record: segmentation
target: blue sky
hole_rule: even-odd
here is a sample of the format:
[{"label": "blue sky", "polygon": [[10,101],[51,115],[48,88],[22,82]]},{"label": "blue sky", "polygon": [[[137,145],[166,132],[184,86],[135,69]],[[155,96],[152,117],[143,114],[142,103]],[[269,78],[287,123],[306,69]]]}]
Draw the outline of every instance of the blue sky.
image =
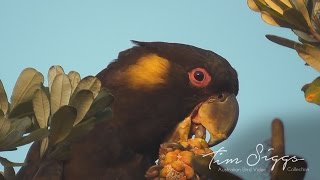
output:
[{"label": "blue sky", "polygon": [[[308,180],[320,176],[320,172],[316,170],[319,166],[320,159],[318,155],[320,148],[318,139],[320,123],[319,118],[319,107],[304,101],[303,94],[300,90],[302,86],[316,78],[319,74],[314,70],[305,66],[303,62],[294,51],[272,43],[265,38],[264,34],[275,34],[295,39],[290,30],[272,27],[262,22],[258,14],[251,11],[247,6],[245,1],[184,1],[180,0],[172,1],[167,0],[159,1],[142,0],[138,1],[79,1],[74,0],[58,1],[39,0],[21,1],[0,1],[0,60],[1,64],[0,77],[9,95],[21,70],[27,67],[33,67],[46,75],[48,69],[51,65],[60,64],[66,71],[75,70],[80,72],[82,76],[94,75],[104,68],[109,62],[117,57],[118,52],[131,47],[130,40],[179,42],[189,44],[214,51],[227,59],[239,73],[240,91],[238,98],[240,106],[240,115],[238,124],[234,132],[229,139],[213,149],[224,146],[231,157],[244,156],[253,151],[257,143],[262,142],[270,138],[270,124],[274,117],[279,117],[284,121],[286,130],[286,145],[288,154],[297,154],[307,159],[309,166]],[[1,153],[1,156],[7,157],[11,160],[22,161],[27,148],[25,147],[14,153]],[[248,174],[243,175],[250,178]]]}]

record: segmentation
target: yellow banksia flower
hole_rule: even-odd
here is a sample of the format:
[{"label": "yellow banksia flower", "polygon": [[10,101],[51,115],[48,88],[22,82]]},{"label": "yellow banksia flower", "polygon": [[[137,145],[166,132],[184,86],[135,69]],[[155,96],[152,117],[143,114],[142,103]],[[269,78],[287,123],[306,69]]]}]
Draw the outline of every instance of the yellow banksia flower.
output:
[{"label": "yellow banksia flower", "polygon": [[177,160],[178,160],[178,153],[176,152],[168,152],[165,156],[164,161],[164,165],[169,164]]},{"label": "yellow banksia flower", "polygon": [[[201,138],[196,138],[192,139],[188,139],[187,141],[182,141],[178,143],[183,147],[180,148],[176,146],[164,145],[164,144],[160,146],[159,155],[159,160],[157,165],[156,165],[158,169],[158,173],[153,173],[159,175],[154,175],[150,172],[146,174],[148,174],[147,179],[159,180],[163,179],[168,180],[192,180],[199,176],[197,176],[194,169],[193,170],[192,161],[194,155],[207,154],[212,154],[212,150],[208,146],[207,142]],[[149,168],[153,171],[154,169]]]},{"label": "yellow banksia flower", "polygon": [[164,166],[162,170],[160,172],[160,177],[162,177],[168,179],[175,177],[175,179],[184,179],[188,180],[193,178],[195,174],[193,169],[191,166],[191,162],[194,155],[192,152],[188,151],[184,151],[177,149],[176,150],[166,153],[163,161],[159,162],[161,163],[159,164]]},{"label": "yellow banksia flower", "polygon": [[185,171],[184,170],[185,168],[184,164],[185,163],[179,160],[172,162],[171,165],[173,169],[179,172]]},{"label": "yellow banksia flower", "polygon": [[193,178],[195,174],[194,169],[190,166],[186,165],[185,168],[184,173],[187,179],[189,179]]},{"label": "yellow banksia flower", "polygon": [[192,159],[194,154],[192,152],[188,151],[183,151],[180,153],[181,157],[179,157],[179,160],[184,162],[186,164],[190,166],[191,166]]}]

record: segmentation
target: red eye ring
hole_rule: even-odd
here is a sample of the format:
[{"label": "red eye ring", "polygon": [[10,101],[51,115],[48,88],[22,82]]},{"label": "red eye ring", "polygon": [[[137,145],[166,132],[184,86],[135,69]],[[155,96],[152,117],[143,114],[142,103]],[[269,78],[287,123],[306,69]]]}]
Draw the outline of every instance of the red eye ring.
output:
[{"label": "red eye ring", "polygon": [[193,86],[200,88],[204,88],[205,87],[209,84],[211,80],[211,76],[209,74],[204,68],[195,68],[188,73],[190,82]]}]

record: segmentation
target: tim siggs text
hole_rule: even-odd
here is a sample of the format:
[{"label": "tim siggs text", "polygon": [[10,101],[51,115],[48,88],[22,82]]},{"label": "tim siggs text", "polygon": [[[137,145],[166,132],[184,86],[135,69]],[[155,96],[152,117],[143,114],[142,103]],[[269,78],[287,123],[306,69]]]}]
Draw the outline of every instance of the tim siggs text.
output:
[{"label": "tim siggs text", "polygon": [[[284,156],[280,157],[278,156],[274,156],[268,157],[267,155],[263,155],[264,148],[263,144],[257,144],[256,148],[256,152],[251,154],[247,156],[246,160],[246,164],[249,166],[255,166],[261,161],[273,161],[273,166],[272,164],[271,171],[272,171],[278,162],[283,161],[282,169],[285,170],[286,167],[288,162],[296,162],[304,160],[299,158],[295,156]],[[220,148],[220,149],[212,153],[207,154],[203,155],[203,157],[210,156],[208,155],[213,155],[209,165],[209,169],[211,170],[211,167],[213,163],[218,164],[216,165],[227,164],[238,164],[243,163],[243,160],[239,158],[226,159],[222,160],[213,160],[216,158],[223,155],[223,154],[227,152],[227,150],[223,147]],[[267,150],[268,152],[273,150],[273,148],[270,148]]]}]

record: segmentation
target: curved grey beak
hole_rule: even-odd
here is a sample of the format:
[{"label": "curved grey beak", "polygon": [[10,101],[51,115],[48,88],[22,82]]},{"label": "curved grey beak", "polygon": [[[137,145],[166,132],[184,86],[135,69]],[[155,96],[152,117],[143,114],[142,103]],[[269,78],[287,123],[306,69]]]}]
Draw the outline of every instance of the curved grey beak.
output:
[{"label": "curved grey beak", "polygon": [[234,94],[225,94],[218,96],[213,96],[208,99],[201,104],[198,110],[198,114],[197,115],[200,122],[208,131],[210,135],[210,139],[208,145],[211,147],[223,141],[229,137],[233,131],[236,125],[238,120],[239,110],[239,106],[236,98]]}]

